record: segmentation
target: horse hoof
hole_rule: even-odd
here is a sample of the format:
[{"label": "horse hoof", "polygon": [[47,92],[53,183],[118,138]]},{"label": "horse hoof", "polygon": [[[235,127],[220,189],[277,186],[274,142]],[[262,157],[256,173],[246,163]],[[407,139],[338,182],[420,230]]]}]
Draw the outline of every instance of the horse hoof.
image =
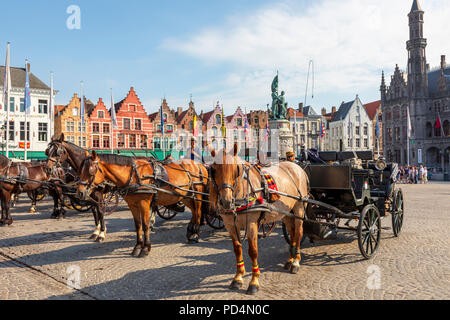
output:
[{"label": "horse hoof", "polygon": [[238,290],[242,288],[243,287],[243,283],[244,282],[240,281],[233,280],[229,287],[232,290]]},{"label": "horse hoof", "polygon": [[197,236],[196,238],[188,239],[188,244],[196,244],[200,241],[199,240]]},{"label": "horse hoof", "polygon": [[98,235],[94,234],[93,234],[88,238],[91,240],[96,240],[98,237]]},{"label": "horse hoof", "polygon": [[105,240],[105,238],[101,237],[99,237],[94,241],[98,243],[103,243]]},{"label": "horse hoof", "polygon": [[135,247],[131,254],[133,257],[138,257],[140,254],[141,249],[142,251],[141,247]]},{"label": "horse hoof", "polygon": [[285,263],[284,268],[286,270],[290,270],[292,265],[292,262],[289,262],[289,261]]},{"label": "horse hoof", "polygon": [[259,290],[259,286],[255,285],[251,285],[248,287],[247,294],[248,295],[255,295]]},{"label": "horse hoof", "polygon": [[137,257],[142,258],[144,258],[148,256],[150,252],[150,249],[146,248],[143,248],[140,252],[139,256]]},{"label": "horse hoof", "polygon": [[12,221],[14,220],[10,219],[6,221],[6,223],[8,226],[12,224],[14,222]]},{"label": "horse hoof", "polygon": [[291,274],[297,274],[299,271],[299,266],[293,265],[292,265],[289,271],[290,271]]}]

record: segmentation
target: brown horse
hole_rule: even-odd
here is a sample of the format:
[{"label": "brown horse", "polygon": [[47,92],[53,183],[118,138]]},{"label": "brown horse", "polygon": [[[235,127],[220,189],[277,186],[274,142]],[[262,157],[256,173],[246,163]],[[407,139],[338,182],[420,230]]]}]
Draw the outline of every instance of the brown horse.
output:
[{"label": "brown horse", "polygon": [[[59,210],[59,203],[58,201],[61,190],[56,187],[55,188],[44,185],[44,183],[54,178],[48,174],[46,170],[46,165],[42,163],[15,163],[2,155],[0,155],[0,174],[3,178],[0,184],[0,197],[2,209],[2,216],[0,222],[4,225],[11,225],[13,222],[10,212],[11,199],[13,195],[22,193],[23,192],[32,192],[46,186],[49,189],[49,193],[55,201],[54,211]],[[9,181],[6,179],[12,179]]]},{"label": "brown horse", "polygon": [[[168,206],[173,205],[181,201],[192,211],[192,219],[188,226],[187,238],[190,243],[198,242],[198,235],[200,226],[202,202],[202,195],[191,191],[205,193],[208,176],[206,168],[202,165],[190,160],[184,160],[178,163],[172,162],[165,165],[155,161],[135,159],[123,156],[106,154],[98,155],[94,150],[90,157],[86,158],[81,168],[80,175],[80,181],[77,194],[80,199],[86,199],[93,188],[107,180],[116,185],[123,193],[123,197],[132,212],[137,235],[137,243],[132,252],[133,256],[146,257],[151,250],[150,235],[150,211],[152,206]],[[152,186],[159,187],[156,193]]]},{"label": "brown horse", "polygon": [[[255,205],[264,205],[267,201],[263,194],[265,188],[263,184],[263,178],[259,169],[241,160],[237,155],[237,148],[236,144],[231,155],[224,152],[211,151],[214,161],[210,170],[210,201],[213,209],[217,209],[232,240],[237,263],[237,271],[229,289],[240,289],[243,285],[243,277],[245,272],[240,235],[241,228],[245,230],[249,246],[248,252],[252,262],[252,278],[246,294],[256,294],[259,289],[259,282],[260,270],[258,264],[258,249],[257,244],[259,223],[271,223],[281,220],[285,223],[291,239],[290,256],[284,267],[292,273],[298,273],[301,258],[300,251],[300,242],[303,235],[303,222],[300,218],[304,218],[306,205],[303,201],[282,196],[270,205],[270,212],[252,211],[239,213],[237,205],[249,203],[249,199],[257,199]],[[275,181],[279,192],[302,198],[308,196],[309,181],[305,172],[296,164],[289,162],[282,162],[277,165],[264,168],[264,171],[271,175]],[[286,213],[294,214],[298,219],[286,215]]]}]

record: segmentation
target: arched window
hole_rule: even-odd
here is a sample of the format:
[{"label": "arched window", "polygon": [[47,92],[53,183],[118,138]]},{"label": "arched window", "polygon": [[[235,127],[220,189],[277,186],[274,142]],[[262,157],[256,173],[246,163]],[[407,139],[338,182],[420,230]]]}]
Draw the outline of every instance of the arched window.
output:
[{"label": "arched window", "polygon": [[450,136],[450,122],[447,120],[445,120],[443,126],[444,136]]},{"label": "arched window", "polygon": [[432,137],[432,133],[433,129],[431,123],[427,122],[426,125],[426,137],[430,138]]},{"label": "arched window", "polygon": [[218,130],[217,127],[213,127],[212,130],[214,138],[215,136],[216,138],[218,134]]},{"label": "arched window", "polygon": [[222,119],[220,114],[216,114],[215,118],[216,120],[215,124],[216,123],[217,124],[221,124],[222,123]]}]

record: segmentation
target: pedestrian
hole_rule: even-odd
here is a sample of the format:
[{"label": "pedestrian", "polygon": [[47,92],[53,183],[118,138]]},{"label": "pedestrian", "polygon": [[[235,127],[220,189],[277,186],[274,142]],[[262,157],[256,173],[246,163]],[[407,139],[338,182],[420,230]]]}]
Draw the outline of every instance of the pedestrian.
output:
[{"label": "pedestrian", "polygon": [[427,184],[428,182],[428,171],[426,167],[424,167],[424,183]]},{"label": "pedestrian", "polygon": [[420,165],[418,176],[419,178],[419,182],[420,184],[424,184],[424,170],[423,165]]}]

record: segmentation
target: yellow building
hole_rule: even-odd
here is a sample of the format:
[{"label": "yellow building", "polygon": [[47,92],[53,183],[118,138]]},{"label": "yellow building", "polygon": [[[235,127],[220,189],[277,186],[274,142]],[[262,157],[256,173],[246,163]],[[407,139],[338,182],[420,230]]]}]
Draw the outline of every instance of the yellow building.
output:
[{"label": "yellow building", "polygon": [[75,94],[67,106],[55,106],[55,121],[54,125],[55,131],[55,136],[59,137],[63,132],[65,136],[65,140],[73,143],[83,148],[90,149],[88,136],[89,134],[89,121],[88,117],[89,111],[95,107],[92,102],[85,98],[85,112],[83,129],[83,133],[81,133],[81,118],[80,114],[81,104],[81,99]]}]

